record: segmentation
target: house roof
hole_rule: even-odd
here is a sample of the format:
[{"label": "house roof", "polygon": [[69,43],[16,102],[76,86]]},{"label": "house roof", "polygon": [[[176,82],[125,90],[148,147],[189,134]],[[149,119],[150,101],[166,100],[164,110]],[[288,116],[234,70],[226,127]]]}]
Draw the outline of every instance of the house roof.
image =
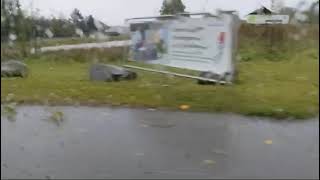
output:
[{"label": "house roof", "polygon": [[266,15],[275,14],[277,13],[269,9],[264,6],[262,6],[262,7],[248,14],[249,15]]}]

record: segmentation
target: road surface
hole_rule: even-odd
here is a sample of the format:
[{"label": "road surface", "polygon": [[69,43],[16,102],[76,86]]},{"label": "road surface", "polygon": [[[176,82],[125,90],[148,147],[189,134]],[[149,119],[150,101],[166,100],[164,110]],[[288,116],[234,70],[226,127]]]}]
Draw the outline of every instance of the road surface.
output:
[{"label": "road surface", "polygon": [[[1,119],[1,178],[28,178],[33,179],[48,178],[72,178],[76,179],[83,178],[93,179],[102,178],[289,178],[319,178],[319,122],[318,117],[309,120],[292,122],[284,121],[276,121],[260,118],[251,118],[230,114],[216,114],[162,111],[150,109],[134,109],[99,107],[53,107],[47,108],[39,106],[21,106],[17,108],[18,114],[15,121],[10,121],[3,115]],[[59,126],[49,119],[52,113],[62,111],[64,120]]]}]

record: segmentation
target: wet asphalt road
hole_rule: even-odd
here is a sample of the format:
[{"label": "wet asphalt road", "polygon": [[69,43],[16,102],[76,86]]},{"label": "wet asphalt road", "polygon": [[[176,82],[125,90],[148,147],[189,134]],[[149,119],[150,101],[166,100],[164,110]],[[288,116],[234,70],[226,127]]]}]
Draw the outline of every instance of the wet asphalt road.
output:
[{"label": "wet asphalt road", "polygon": [[[1,178],[38,178],[88,178],[92,179],[105,178],[319,178],[319,118],[303,121],[290,122],[284,121],[275,121],[258,118],[250,118],[229,114],[217,114],[174,112],[166,112],[155,110],[99,108],[79,107],[52,107],[48,109],[40,106],[22,106],[17,109],[18,113],[16,121],[12,122],[1,116]],[[65,119],[59,126],[47,119],[55,110],[63,112]]]}]

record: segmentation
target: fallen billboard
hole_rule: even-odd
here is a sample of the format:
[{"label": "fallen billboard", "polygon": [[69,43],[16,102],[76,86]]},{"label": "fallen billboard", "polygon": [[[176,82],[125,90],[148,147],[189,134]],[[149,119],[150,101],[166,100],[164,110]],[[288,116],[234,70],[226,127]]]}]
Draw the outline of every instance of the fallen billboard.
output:
[{"label": "fallen billboard", "polygon": [[[151,18],[137,18],[129,20],[131,35],[130,59],[136,61],[144,62],[152,64],[158,64],[173,67],[188,69],[203,72],[210,72],[218,75],[231,82],[235,71],[234,62],[236,50],[237,36],[240,21],[237,16],[229,12],[221,12],[217,15],[212,15],[208,13],[188,14],[183,14],[172,16],[164,16],[156,17],[152,21]],[[201,16],[194,19],[191,15]]]}]

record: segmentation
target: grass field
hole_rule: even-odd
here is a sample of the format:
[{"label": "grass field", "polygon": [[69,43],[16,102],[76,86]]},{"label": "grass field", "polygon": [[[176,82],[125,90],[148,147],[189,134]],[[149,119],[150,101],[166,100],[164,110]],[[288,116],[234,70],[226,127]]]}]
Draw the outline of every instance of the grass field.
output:
[{"label": "grass field", "polygon": [[1,79],[1,99],[3,104],[8,94],[13,94],[15,101],[23,103],[30,103],[59,105],[63,104],[78,105],[117,105],[137,107],[143,107],[162,108],[176,110],[182,105],[189,105],[189,111],[222,112],[229,112],[247,115],[267,116],[277,118],[285,118],[292,117],[299,119],[318,115],[319,111],[319,51],[315,41],[307,41],[287,42],[283,51],[268,52],[265,46],[252,39],[242,40],[237,65],[239,72],[238,80],[232,85],[200,86],[193,80],[169,76],[148,72],[138,71],[138,79],[133,81],[115,82],[110,83],[92,82],[88,80],[88,70],[91,63],[97,60],[117,64],[122,57],[122,48],[106,50],[93,49],[89,50],[76,50],[68,52],[48,53],[37,56],[28,57],[26,61],[31,70],[29,77],[25,79]]},{"label": "grass field", "polygon": [[50,46],[69,45],[75,44],[90,43],[97,43],[110,41],[127,40],[128,40],[129,37],[125,35],[121,35],[119,36],[115,36],[111,37],[111,36],[107,39],[101,39],[85,37],[82,38],[78,37],[60,38],[56,38],[48,39],[50,38],[42,39],[38,39],[37,41],[33,40],[28,42],[16,42],[11,46],[8,45],[8,43],[1,42],[1,60],[6,59],[19,59],[28,57],[32,54],[30,53],[32,48],[37,47],[37,48]]},{"label": "grass field", "polygon": [[228,112],[239,113],[249,115],[269,116],[281,118],[287,117],[304,118],[318,114],[319,98],[319,86],[318,82],[319,68],[318,60],[314,58],[300,59],[315,53],[311,50],[302,53],[294,59],[290,61],[270,62],[272,61],[255,61],[241,62],[237,65],[240,71],[239,76],[239,80],[234,85],[228,86],[200,86],[193,80],[173,77],[147,72],[138,72],[139,77],[136,81],[107,83],[91,82],[88,79],[88,68],[91,63],[85,62],[76,62],[69,59],[58,61],[47,56],[45,60],[41,59],[32,59],[28,60],[28,64],[31,70],[30,76],[26,79],[1,79],[2,86],[1,91],[1,101],[10,93],[15,94],[15,100],[20,102],[31,103],[71,104],[100,105],[126,105],[142,107],[159,107],[173,109],[177,109],[181,104],[189,105],[191,111]]}]

